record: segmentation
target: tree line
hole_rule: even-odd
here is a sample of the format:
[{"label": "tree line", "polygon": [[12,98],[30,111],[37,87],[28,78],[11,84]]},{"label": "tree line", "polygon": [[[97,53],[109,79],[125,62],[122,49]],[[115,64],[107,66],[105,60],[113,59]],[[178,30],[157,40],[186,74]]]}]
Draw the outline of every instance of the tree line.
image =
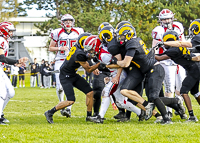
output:
[{"label": "tree line", "polygon": [[[14,12],[11,12],[9,16],[15,16],[17,15],[22,16],[26,15],[25,9],[31,9],[33,5],[37,5],[37,9],[51,10],[56,12],[55,16],[48,13],[47,12],[46,16],[51,18],[50,20],[43,23],[38,24],[34,25],[39,28],[38,35],[44,33],[48,33],[52,29],[60,27],[60,20],[62,16],[67,13],[71,14],[75,19],[75,27],[82,27],[86,32],[90,32],[93,34],[98,34],[97,30],[99,25],[103,22],[110,22],[115,29],[116,24],[122,20],[126,20],[132,23],[132,25],[136,28],[137,36],[142,38],[150,48],[152,39],[151,32],[153,28],[159,25],[157,16],[162,9],[167,8],[171,10],[175,14],[175,18],[182,23],[185,29],[185,35],[188,35],[188,29],[191,21],[200,17],[200,0],[26,0],[22,3],[17,3],[17,0],[2,0],[7,3],[12,3],[15,7],[11,6]],[[3,9],[1,6],[0,10],[4,9],[5,12],[6,7],[4,5]],[[21,7],[26,4],[25,8]],[[10,10],[6,12],[10,12]]]}]

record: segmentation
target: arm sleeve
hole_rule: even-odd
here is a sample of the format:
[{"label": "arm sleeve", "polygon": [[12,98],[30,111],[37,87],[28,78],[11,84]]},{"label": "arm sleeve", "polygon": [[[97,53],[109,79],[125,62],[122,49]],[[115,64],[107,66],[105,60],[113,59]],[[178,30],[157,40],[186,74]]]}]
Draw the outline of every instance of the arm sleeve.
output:
[{"label": "arm sleeve", "polygon": [[87,61],[87,58],[85,54],[80,54],[76,55],[76,61]]},{"label": "arm sleeve", "polygon": [[126,53],[126,56],[129,56],[134,57],[135,53],[135,49],[128,49]]},{"label": "arm sleeve", "polygon": [[19,60],[15,60],[5,57],[5,55],[0,55],[0,62],[7,63],[5,64],[13,65],[19,62],[17,61]]}]

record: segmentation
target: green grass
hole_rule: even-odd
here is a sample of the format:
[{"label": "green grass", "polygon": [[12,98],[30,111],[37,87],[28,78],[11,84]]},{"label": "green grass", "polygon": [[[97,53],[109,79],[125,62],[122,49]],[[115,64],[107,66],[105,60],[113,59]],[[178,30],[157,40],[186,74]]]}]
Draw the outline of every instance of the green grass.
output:
[{"label": "green grass", "polygon": [[[117,143],[138,142],[136,143],[159,142],[165,143],[172,142],[193,142],[195,143],[200,142],[200,133],[199,135],[200,122],[196,123],[184,123],[185,120],[181,120],[179,116],[174,115],[173,120],[174,124],[170,125],[166,125],[154,124],[155,119],[153,116],[149,121],[138,122],[135,114],[132,114],[130,122],[123,123],[119,123],[112,117],[119,112],[113,110],[111,105],[105,116],[106,119],[103,124],[96,124],[89,122],[85,122],[86,114],[85,95],[81,92],[75,89],[76,95],[76,101],[72,108],[72,117],[68,118],[62,117],[59,111],[54,116],[54,124],[49,124],[46,120],[44,114],[45,111],[52,108],[58,103],[58,99],[56,93],[55,88],[47,89],[34,88],[28,87],[29,79],[27,76],[26,81],[27,87],[23,88],[19,88],[15,89],[16,95],[10,101],[4,111],[5,116],[10,122],[8,126],[0,126],[0,142],[10,143],[13,142],[21,142],[25,143],[30,142],[45,142],[43,143],[52,142],[60,143],[77,142],[83,143],[86,142],[105,143],[110,142]],[[190,96],[193,104],[194,112],[199,119],[200,117],[199,106],[195,100],[192,96]]]}]

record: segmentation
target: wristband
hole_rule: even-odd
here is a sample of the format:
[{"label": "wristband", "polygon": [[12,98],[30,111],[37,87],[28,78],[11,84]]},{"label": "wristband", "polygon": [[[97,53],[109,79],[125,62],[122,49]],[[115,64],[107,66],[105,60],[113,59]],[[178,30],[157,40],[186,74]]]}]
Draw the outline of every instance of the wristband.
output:
[{"label": "wristband", "polygon": [[62,50],[61,49],[61,47],[58,47],[58,51]]}]

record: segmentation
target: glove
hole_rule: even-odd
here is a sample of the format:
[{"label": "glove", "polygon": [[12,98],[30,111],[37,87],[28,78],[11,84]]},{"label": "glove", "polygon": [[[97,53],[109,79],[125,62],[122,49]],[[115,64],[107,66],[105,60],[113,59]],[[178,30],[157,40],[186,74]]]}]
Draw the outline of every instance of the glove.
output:
[{"label": "glove", "polygon": [[100,62],[98,58],[95,56],[94,55],[93,60],[96,64],[97,63]]},{"label": "glove", "polygon": [[182,56],[186,59],[191,61],[192,60],[192,56],[189,54],[185,54]]},{"label": "glove", "polygon": [[116,57],[113,57],[110,62],[112,64],[117,64],[117,60],[118,61]]},{"label": "glove", "polygon": [[155,47],[159,48],[163,46],[165,44],[162,42],[158,42]]},{"label": "glove", "polygon": [[100,63],[99,68],[104,70],[105,68],[106,70],[106,64],[102,63]]}]

